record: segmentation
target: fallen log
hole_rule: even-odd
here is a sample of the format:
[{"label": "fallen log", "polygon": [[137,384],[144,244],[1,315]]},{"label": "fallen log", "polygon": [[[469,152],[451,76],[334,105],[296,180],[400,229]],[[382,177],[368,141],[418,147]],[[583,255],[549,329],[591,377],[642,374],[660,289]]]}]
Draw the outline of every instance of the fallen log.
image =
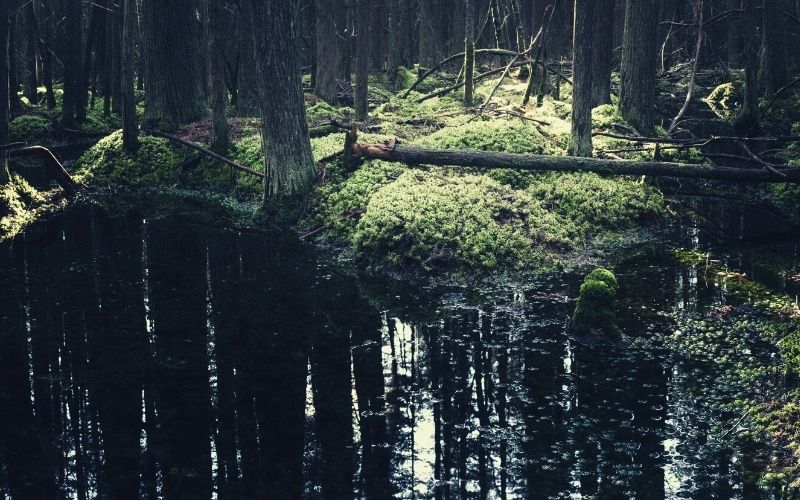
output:
[{"label": "fallen log", "polygon": [[398,145],[394,140],[381,144],[359,144],[350,132],[346,142],[345,165],[350,168],[364,160],[376,159],[415,165],[426,165],[483,168],[507,168],[535,172],[549,171],[570,173],[587,172],[613,176],[626,175],[687,178],[739,182],[783,182],[800,184],[800,168],[787,168],[777,169],[777,173],[768,170],[724,167],[696,164],[683,164],[667,162],[652,162],[543,155],[529,155],[495,152],[464,150],[444,150]]},{"label": "fallen log", "polygon": [[69,199],[77,195],[78,185],[71,177],[61,163],[49,149],[41,146],[26,146],[24,147],[16,147],[9,149],[3,153],[9,157],[22,156],[38,156],[43,162],[44,166],[64,192]]},{"label": "fallen log", "polygon": [[234,162],[229,159],[210,150],[199,146],[191,142],[163,132],[155,130],[148,130],[143,132],[156,137],[160,137],[197,151],[201,154],[205,155],[229,166],[237,170],[264,179],[264,172],[259,172]]}]

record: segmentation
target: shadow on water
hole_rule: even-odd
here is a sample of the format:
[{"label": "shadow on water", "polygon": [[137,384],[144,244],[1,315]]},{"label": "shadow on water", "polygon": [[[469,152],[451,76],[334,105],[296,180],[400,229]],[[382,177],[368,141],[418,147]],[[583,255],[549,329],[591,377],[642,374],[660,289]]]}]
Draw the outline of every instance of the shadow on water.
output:
[{"label": "shadow on water", "polygon": [[[414,290],[415,301],[387,290],[378,301],[376,289],[328,264],[310,249],[289,238],[231,233],[195,226],[174,219],[142,220],[141,215],[113,216],[90,206],[41,223],[20,239],[0,247],[0,388],[0,491],[12,499],[89,498],[129,499],[466,498],[733,498],[747,496],[739,466],[742,456],[707,439],[715,416],[695,388],[714,384],[714,371],[622,345],[586,345],[564,335],[564,319],[570,311],[580,276],[553,276],[493,292],[477,305],[467,305],[457,293],[442,297]],[[621,266],[621,323],[627,334],[646,335],[661,321],[660,311],[714,306],[725,299],[682,266],[656,255],[643,255]]]}]

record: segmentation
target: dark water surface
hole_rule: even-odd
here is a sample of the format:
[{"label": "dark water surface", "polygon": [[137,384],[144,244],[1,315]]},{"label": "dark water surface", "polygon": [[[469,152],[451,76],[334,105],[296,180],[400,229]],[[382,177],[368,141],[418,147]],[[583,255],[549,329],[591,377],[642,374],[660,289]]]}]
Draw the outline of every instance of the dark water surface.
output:
[{"label": "dark water surface", "polygon": [[[717,418],[702,388],[714,385],[714,371],[650,351],[623,345],[594,345],[566,337],[563,322],[573,307],[580,275],[552,275],[519,283],[489,284],[479,292],[423,290],[412,285],[355,278],[291,238],[220,231],[174,219],[146,220],[140,215],[110,216],[97,207],[80,209],[44,222],[0,251],[0,494],[12,499],[87,498],[130,499],[287,498],[738,498],[751,496],[741,465],[748,458],[709,437]],[[669,326],[667,312],[713,308],[726,302],[725,291],[657,252],[644,252],[619,261],[621,327],[632,338]],[[756,273],[745,252],[738,264]]]}]

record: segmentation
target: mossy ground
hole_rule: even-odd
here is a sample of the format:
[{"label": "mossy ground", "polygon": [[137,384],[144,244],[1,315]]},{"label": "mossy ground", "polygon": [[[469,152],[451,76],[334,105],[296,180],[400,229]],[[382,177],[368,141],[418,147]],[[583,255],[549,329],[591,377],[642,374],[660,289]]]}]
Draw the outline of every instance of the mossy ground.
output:
[{"label": "mossy ground", "polygon": [[0,242],[15,236],[44,212],[55,207],[57,200],[62,200],[58,196],[58,192],[41,192],[32,186],[20,175],[12,174],[8,182],[0,186]]},{"label": "mossy ground", "polygon": [[[344,172],[336,161],[328,166],[325,184],[317,191],[311,215],[302,223],[310,229],[323,227],[327,236],[350,245],[357,254],[372,264],[429,270],[477,270],[520,269],[563,263],[586,251],[595,242],[612,240],[626,231],[649,225],[666,215],[665,202],[660,193],[637,178],[603,178],[594,174],[534,174],[505,169],[419,168],[377,161],[366,163],[353,173]],[[380,125],[380,135],[360,136],[361,142],[378,142],[391,137],[403,143],[435,148],[449,148],[533,154],[565,155],[569,133],[570,103],[546,97],[540,107],[517,108],[526,87],[524,82],[508,77],[484,113],[466,112],[457,93],[416,102],[428,89],[417,89],[404,99],[402,90],[372,111],[372,122]],[[318,159],[341,149],[341,137],[331,136],[312,141]],[[476,90],[476,103],[484,101],[495,81],[481,83]],[[619,120],[615,114],[604,118]]]},{"label": "mossy ground", "polygon": [[[26,142],[32,144],[48,144],[67,141],[75,135],[65,131],[57,124],[62,112],[63,90],[57,87],[54,91],[56,106],[52,109],[48,109],[45,102],[44,87],[39,89],[39,104],[31,105],[26,98],[21,97],[24,110],[23,114],[12,119],[9,124],[9,135],[12,142]],[[103,97],[98,97],[93,99],[89,99],[86,120],[78,126],[78,133],[86,135],[102,135],[108,133],[121,126],[120,117],[113,113],[109,117],[104,116],[103,107]],[[141,112],[143,108],[139,107],[136,112]]]}]

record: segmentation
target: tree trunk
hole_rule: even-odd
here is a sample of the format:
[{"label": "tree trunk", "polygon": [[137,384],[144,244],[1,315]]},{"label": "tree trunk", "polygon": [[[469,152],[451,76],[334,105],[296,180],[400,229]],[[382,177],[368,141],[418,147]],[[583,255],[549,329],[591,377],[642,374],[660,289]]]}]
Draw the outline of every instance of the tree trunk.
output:
[{"label": "tree trunk", "polygon": [[296,0],[285,0],[266,2],[251,0],[255,23],[259,28],[255,34],[258,75],[258,90],[261,113],[261,133],[265,164],[264,205],[267,206],[280,199],[298,199],[305,195],[315,179],[315,169],[306,121],[304,97],[301,84],[295,28]]},{"label": "tree trunk", "polygon": [[372,15],[374,10],[370,0],[358,0],[356,4],[356,10],[357,16],[355,37],[354,37],[356,61],[355,73],[356,79],[355,84],[354,103],[356,119],[360,121],[366,120],[368,115],[368,82],[371,53],[370,49],[371,43],[374,38],[372,35],[372,26],[376,19]]},{"label": "tree trunk", "polygon": [[136,113],[134,89],[135,58],[136,18],[135,0],[123,0],[123,8],[122,57],[121,66],[122,102],[123,144],[126,151],[134,152],[139,148],[138,133],[136,121]]},{"label": "tree trunk", "polygon": [[620,99],[619,110],[622,116],[642,133],[652,133],[654,126],[653,110],[655,99],[655,85],[657,54],[657,39],[658,17],[654,14],[659,12],[659,0],[629,0],[626,4],[621,68],[620,73]]},{"label": "tree trunk", "polygon": [[756,14],[757,16],[756,0],[742,0],[743,16],[743,35],[745,47],[744,53],[745,71],[744,97],[741,112],[733,124],[737,134],[746,135],[757,129],[759,120],[757,99],[758,95],[758,47]]},{"label": "tree trunk", "polygon": [[145,76],[145,124],[147,128],[161,128],[167,130],[172,130],[183,124],[193,121],[201,117],[205,107],[200,68],[199,40],[195,4],[194,0],[143,0],[143,55],[146,59]]},{"label": "tree trunk", "polygon": [[[728,23],[727,52],[727,63],[729,66],[736,67],[742,62],[741,58],[742,50],[742,22],[738,16],[733,16]],[[727,6],[729,10],[741,9],[742,0],[728,0]]]},{"label": "tree trunk", "polygon": [[765,0],[763,10],[763,54],[762,69],[764,85],[766,90],[766,97],[770,98],[787,83],[787,79],[785,45],[787,40],[786,33],[786,24],[783,16],[785,3],[781,0]]},{"label": "tree trunk", "polygon": [[24,89],[24,94],[32,106],[38,104],[38,95],[37,88],[38,84],[37,35],[37,23],[34,8],[34,1],[30,1],[24,6],[25,30],[25,51],[26,75]]},{"label": "tree trunk", "polygon": [[603,175],[643,175],[702,179],[741,182],[777,182],[800,183],[800,168],[787,168],[780,170],[786,176],[779,176],[768,171],[749,168],[718,167],[707,165],[682,164],[665,162],[651,162],[538,155],[529,155],[493,152],[462,150],[441,150],[407,146],[366,144],[354,143],[350,150],[345,152],[345,161],[351,164],[363,159],[376,159],[415,165],[425,165],[484,168],[490,169],[507,168],[536,172],[550,171],[561,172],[593,172]]},{"label": "tree trunk", "polygon": [[317,50],[317,68],[315,94],[328,103],[334,106],[338,105],[339,81],[346,79],[343,71],[347,50],[347,9],[344,0],[317,0],[316,30]]},{"label": "tree trunk", "polygon": [[[121,34],[123,27],[123,18],[122,5],[118,5],[114,13],[110,18],[110,22],[109,27],[110,31],[111,57],[111,111],[121,116],[122,110],[122,92],[121,71],[122,51]],[[144,54],[141,54],[140,59],[145,58]],[[144,75],[140,73],[140,81]]]},{"label": "tree trunk", "polygon": [[596,106],[611,103],[611,78],[614,43],[614,0],[599,0],[594,10],[595,21],[594,26],[594,37],[592,51],[592,105]]},{"label": "tree trunk", "polygon": [[63,61],[64,65],[64,87],[62,117],[62,122],[66,128],[76,128],[77,123],[81,122],[81,117],[85,117],[85,110],[81,112],[82,104],[85,100],[81,95],[83,85],[81,84],[82,64],[82,0],[65,0],[66,16],[65,23],[66,35]]},{"label": "tree trunk", "polygon": [[[9,90],[8,53],[10,0],[0,0],[0,145],[8,144],[9,134]],[[9,178],[7,156],[4,151],[0,151],[0,185],[8,183]]]},{"label": "tree trunk", "polygon": [[420,0],[419,25],[419,54],[418,59],[421,67],[428,68],[437,63],[441,58],[442,45],[441,38],[441,21],[439,4],[441,0]]},{"label": "tree trunk", "polygon": [[211,0],[209,7],[209,39],[208,54],[210,58],[209,63],[212,117],[213,124],[211,149],[219,153],[224,153],[230,146],[230,136],[228,123],[226,115],[226,104],[224,68],[224,43],[229,7],[226,0]]},{"label": "tree trunk", "polygon": [[573,156],[588,157],[592,155],[592,73],[593,31],[599,27],[594,24],[594,0],[575,0],[574,7],[573,64],[573,96],[571,134],[568,153]]},{"label": "tree trunk", "polygon": [[465,79],[464,102],[465,106],[469,107],[473,106],[474,94],[475,51],[475,10],[473,0],[465,0],[465,61],[464,65],[465,71]]},{"label": "tree trunk", "polygon": [[84,48],[83,66],[81,80],[81,108],[83,111],[83,119],[85,119],[85,112],[88,95],[90,90],[94,98],[96,91],[92,83],[94,81],[93,73],[99,59],[98,43],[102,42],[102,33],[106,25],[105,21],[107,16],[108,9],[107,0],[97,0],[92,3],[89,25]]},{"label": "tree trunk", "polygon": [[46,105],[50,111],[56,107],[56,101],[53,86],[53,57],[51,51],[54,29],[54,15],[55,9],[52,4],[52,0],[43,0],[41,12],[43,12],[45,18],[42,24],[42,31],[39,48],[42,61],[42,78],[46,91]]},{"label": "tree trunk", "polygon": [[23,113],[22,104],[18,94],[20,86],[18,68],[17,45],[18,39],[17,35],[18,21],[18,16],[14,12],[19,5],[12,3],[12,13],[10,17],[10,23],[8,45],[9,82],[10,112],[10,116],[17,116]]}]

